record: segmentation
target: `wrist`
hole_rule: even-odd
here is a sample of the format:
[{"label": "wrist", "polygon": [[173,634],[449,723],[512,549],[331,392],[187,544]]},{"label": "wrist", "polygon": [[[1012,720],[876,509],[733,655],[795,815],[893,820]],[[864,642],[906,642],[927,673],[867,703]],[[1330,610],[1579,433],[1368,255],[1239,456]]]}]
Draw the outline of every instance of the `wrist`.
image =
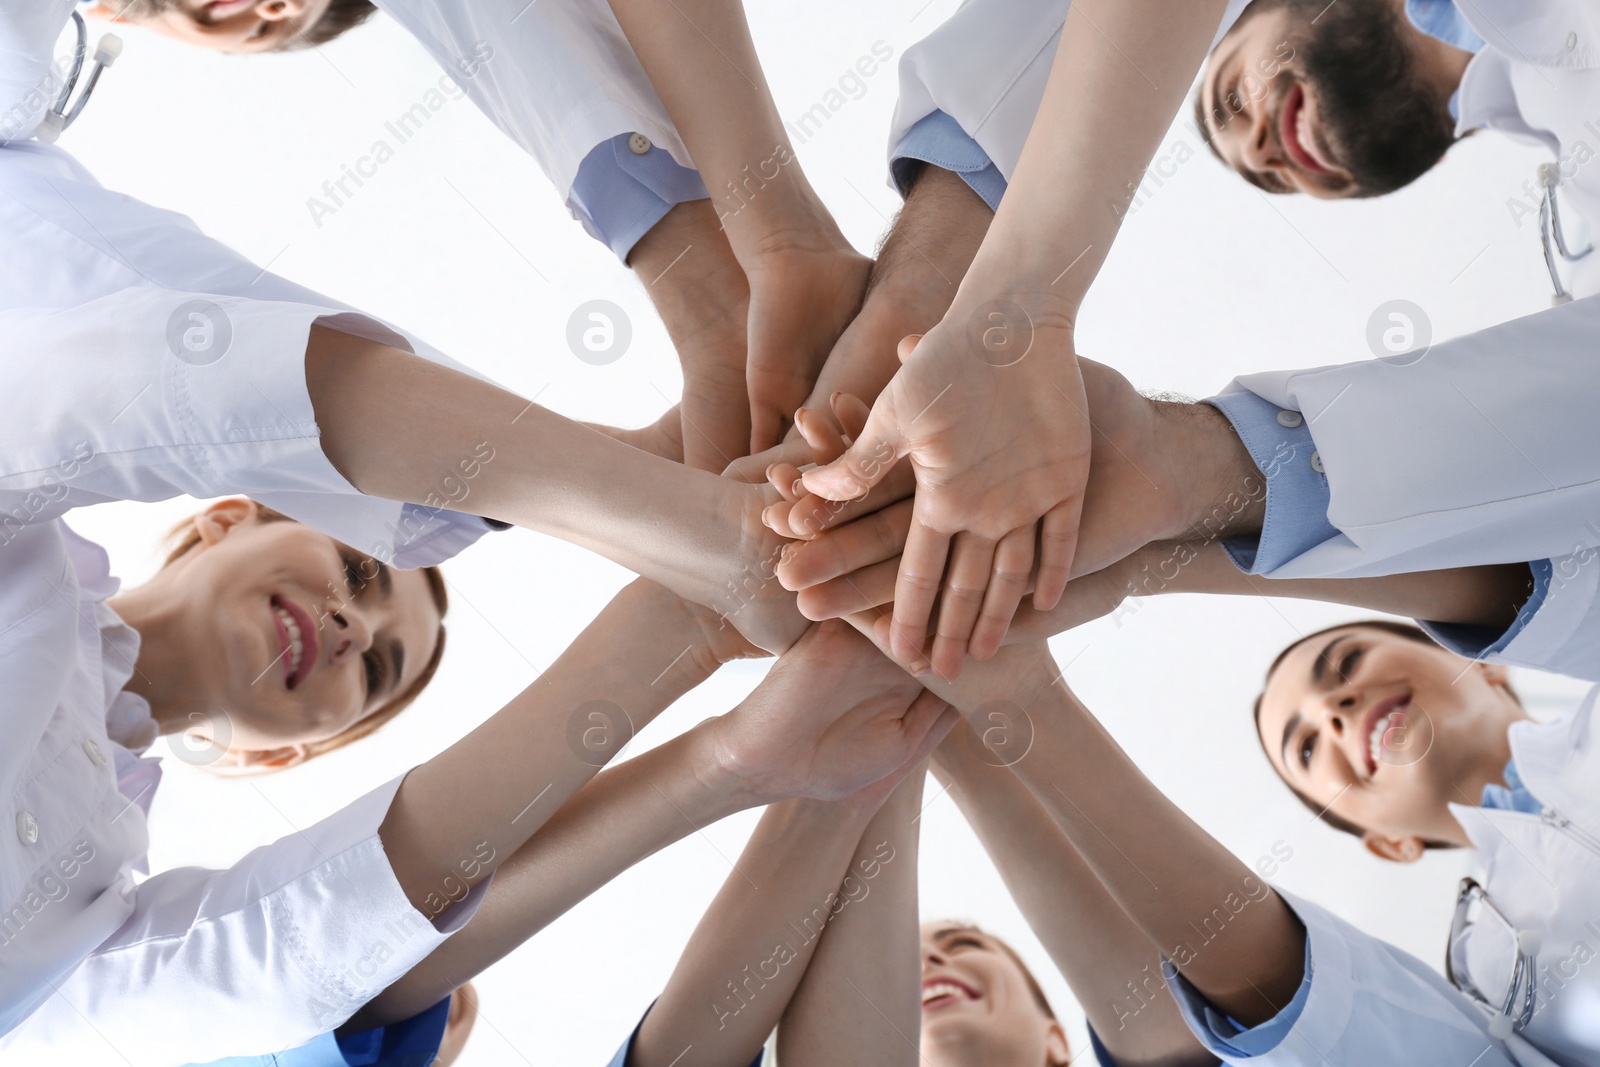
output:
[{"label": "wrist", "polygon": [[1267,482],[1227,417],[1210,404],[1154,402],[1160,448],[1167,458],[1162,466],[1178,475],[1169,483],[1178,485],[1176,521],[1159,535],[1165,538],[1181,538],[1206,543],[1260,532],[1265,511]]}]

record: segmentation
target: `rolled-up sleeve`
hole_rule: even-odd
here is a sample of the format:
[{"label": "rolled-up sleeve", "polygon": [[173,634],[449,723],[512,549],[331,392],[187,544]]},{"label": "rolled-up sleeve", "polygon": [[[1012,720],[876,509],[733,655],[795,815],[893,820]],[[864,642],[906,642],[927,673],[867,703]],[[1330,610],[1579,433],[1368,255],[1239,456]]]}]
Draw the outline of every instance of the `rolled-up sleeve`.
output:
[{"label": "rolled-up sleeve", "polygon": [[1420,960],[1356,928],[1314,904],[1280,891],[1280,896],[1304,923],[1307,937],[1306,976],[1294,1001],[1292,1022],[1285,1014],[1251,1031],[1233,1025],[1173,968],[1168,968],[1170,986],[1185,1020],[1206,1050],[1226,1061],[1302,1067],[1362,1067],[1389,1063],[1470,1064],[1474,1067],[1518,1067],[1518,1061],[1504,1043],[1488,1035],[1485,1017],[1468,998]]},{"label": "rolled-up sleeve", "polygon": [[412,906],[395,878],[377,831],[403,778],[396,778],[325,820],[254,851],[228,870],[183,868],[160,873],[136,887],[132,914],[117,932],[89,956],[39,1009],[0,1043],[0,1051],[19,1056],[16,1062],[57,1062],[110,1045],[134,1066],[212,1061],[227,1056],[276,1052],[305,1043],[334,1028],[406,972],[470,919],[484,895],[487,880],[431,918]]}]

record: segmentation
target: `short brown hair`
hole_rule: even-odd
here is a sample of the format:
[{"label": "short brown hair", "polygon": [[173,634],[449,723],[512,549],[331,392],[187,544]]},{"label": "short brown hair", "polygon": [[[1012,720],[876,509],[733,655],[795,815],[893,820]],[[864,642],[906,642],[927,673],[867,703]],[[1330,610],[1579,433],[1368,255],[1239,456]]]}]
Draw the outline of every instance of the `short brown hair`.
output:
[{"label": "short brown hair", "polygon": [[[328,753],[369,735],[393,719],[414,701],[433,679],[443,655],[446,636],[445,628],[441,620],[432,654],[412,683],[386,703],[334,736],[309,743],[307,759]],[[192,515],[173,527],[167,535],[168,552],[162,563],[163,568],[171,565],[194,548],[202,539]],[[429,566],[421,569],[427,582],[432,599],[442,619],[448,610],[448,598],[444,580],[438,566]],[[252,500],[255,505],[257,519],[261,522],[296,522],[291,517]]]},{"label": "short brown hair", "polygon": [[328,43],[371,18],[378,10],[370,0],[331,0],[329,6],[317,22],[290,36],[276,51],[290,51],[311,48]]}]

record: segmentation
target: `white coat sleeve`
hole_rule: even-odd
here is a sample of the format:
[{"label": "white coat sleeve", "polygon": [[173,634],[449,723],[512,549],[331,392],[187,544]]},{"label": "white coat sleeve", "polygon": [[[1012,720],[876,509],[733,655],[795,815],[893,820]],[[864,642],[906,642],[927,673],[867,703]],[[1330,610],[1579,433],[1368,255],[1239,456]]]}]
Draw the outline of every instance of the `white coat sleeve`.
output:
[{"label": "white coat sleeve", "polygon": [[150,1067],[212,1061],[226,1056],[268,1054],[303,1044],[338,1025],[426,956],[474,914],[490,881],[429,902],[430,916],[412,907],[394,876],[377,833],[403,775],[311,827],[254,850],[229,869],[181,868],[160,873],[135,888],[132,915],[72,973],[27,1020],[0,1040],[0,1059],[15,1063],[123,1062]]},{"label": "white coat sleeve", "polygon": [[1206,1049],[1228,1063],[1247,1063],[1264,1067],[1370,1067],[1377,1064],[1451,1064],[1474,1067],[1556,1067],[1518,1036],[1505,1043],[1488,1035],[1486,1014],[1422,961],[1350,925],[1319,906],[1279,891],[1282,898],[1305,924],[1312,977],[1310,991],[1300,1015],[1274,1048],[1250,1057],[1236,1055],[1219,1036],[1218,1013],[1180,974],[1168,981],[1185,1021]]},{"label": "white coat sleeve", "polygon": [[199,498],[245,493],[310,523],[351,545],[405,567],[438,563],[488,529],[481,518],[362,496],[324,456],[303,370],[309,327],[319,320],[404,345],[403,338],[335,307],[235,298],[139,285],[68,309],[0,309],[0,346],[6,350],[5,388],[0,391],[0,541],[25,524],[54,519],[76,506],[112,500],[158,500],[185,493]]},{"label": "white coat sleeve", "polygon": [[[891,152],[918,121],[937,110],[950,115],[979,145],[1009,183],[1039,108],[1071,0],[966,0],[948,20],[904,53],[899,68],[899,93],[888,142]],[[1230,0],[1219,28],[1218,40],[1237,19],[1249,0]]]},{"label": "white coat sleeve", "polygon": [[605,0],[457,0],[377,0],[377,6],[411,33],[497,127],[533,157],[568,205],[579,166],[595,147],[621,134],[642,133],[684,167],[693,168],[688,151]]},{"label": "white coat sleeve", "polygon": [[1338,532],[1263,573],[1269,578],[1359,577],[1473,565],[1573,557],[1591,568],[1600,538],[1600,435],[1593,432],[1594,412],[1600,409],[1600,377],[1593,358],[1600,339],[1600,298],[1589,298],[1434,345],[1426,352],[1313,369],[1261,373],[1239,377],[1223,393],[1251,392],[1282,408],[1303,412],[1330,492],[1327,520]]}]

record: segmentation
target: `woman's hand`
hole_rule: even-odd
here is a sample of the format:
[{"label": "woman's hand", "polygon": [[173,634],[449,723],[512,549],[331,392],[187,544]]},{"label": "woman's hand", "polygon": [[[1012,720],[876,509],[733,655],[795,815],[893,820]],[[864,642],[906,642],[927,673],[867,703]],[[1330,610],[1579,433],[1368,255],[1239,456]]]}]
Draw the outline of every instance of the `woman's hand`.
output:
[{"label": "woman's hand", "polygon": [[859,311],[872,264],[843,241],[829,219],[830,234],[799,241],[767,242],[772,250],[758,254],[745,264],[750,290],[746,371],[751,421],[750,451],[759,453],[779,443],[787,433],[793,413],[807,399],[835,343]]},{"label": "woman's hand", "polygon": [[817,624],[777,663],[750,697],[716,723],[711,748],[718,773],[769,802],[799,796],[834,801],[908,770],[926,757],[956,718],[952,711],[841,621]]},{"label": "woman's hand", "polygon": [[999,643],[1034,570],[1037,544],[1036,599],[1045,607],[1055,606],[1070,572],[1091,452],[1087,404],[1073,349],[1070,321],[1033,299],[1031,311],[1009,297],[972,307],[963,300],[925,338],[902,341],[903,367],[879,397],[867,425],[846,454],[831,465],[804,475],[806,489],[835,501],[855,498],[884,478],[894,461],[909,456],[918,487],[894,594],[895,653],[909,660],[920,648],[937,597],[940,601],[934,662],[940,673],[953,677],[960,669],[977,628],[984,650]]}]

